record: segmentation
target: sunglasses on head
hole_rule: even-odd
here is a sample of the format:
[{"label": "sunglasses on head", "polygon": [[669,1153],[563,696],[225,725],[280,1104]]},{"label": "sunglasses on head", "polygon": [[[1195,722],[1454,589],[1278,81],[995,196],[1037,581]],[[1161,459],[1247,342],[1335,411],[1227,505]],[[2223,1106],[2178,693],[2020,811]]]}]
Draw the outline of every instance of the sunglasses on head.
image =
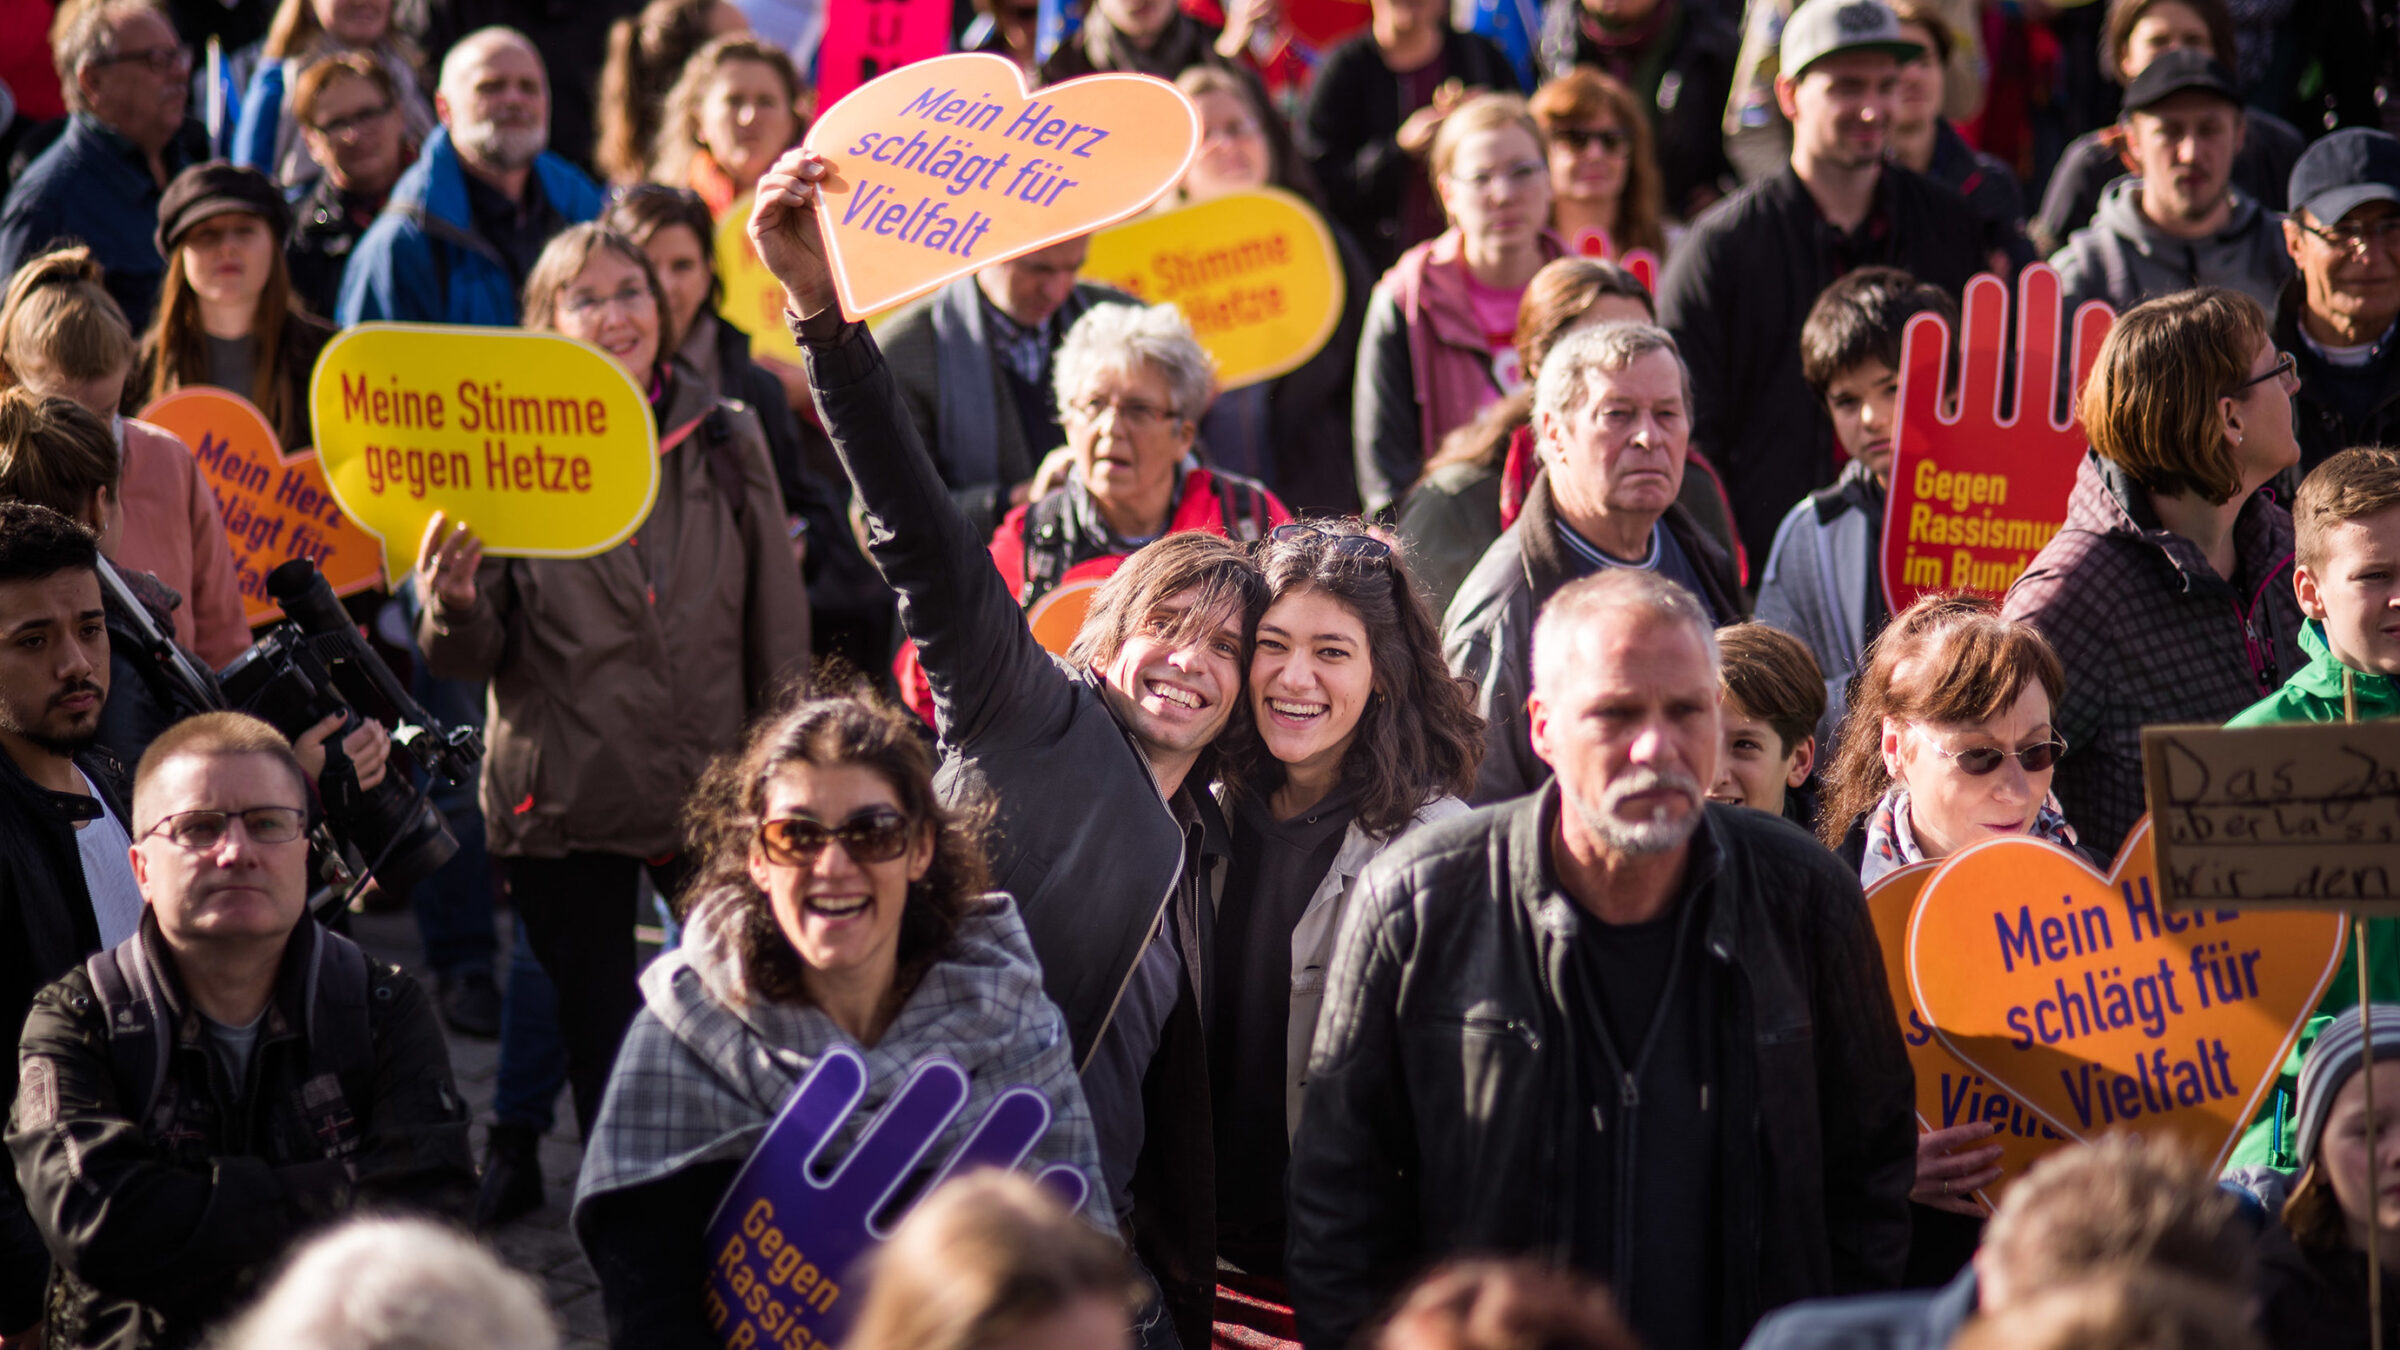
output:
[{"label": "sunglasses on head", "polygon": [[762,822],[757,839],[768,859],[777,865],[805,867],[813,864],[828,843],[838,841],[853,862],[861,864],[888,862],[901,856],[909,847],[912,823],[906,815],[890,807],[872,807],[855,813],[834,827],[804,816],[773,819]]},{"label": "sunglasses on head", "polygon": [[1362,560],[1383,560],[1391,557],[1392,549],[1388,542],[1370,535],[1341,533],[1302,523],[1289,523],[1272,529],[1267,536],[1273,542],[1304,542],[1321,539],[1331,541],[1330,547],[1337,555]]},{"label": "sunglasses on head", "polygon": [[1969,776],[1981,777],[1993,773],[2009,758],[2016,758],[2027,773],[2038,773],[2052,768],[2067,748],[2063,740],[2055,738],[2009,751],[1990,746],[1979,746],[1954,752],[1939,744],[1928,734],[1925,739],[1929,746]]}]

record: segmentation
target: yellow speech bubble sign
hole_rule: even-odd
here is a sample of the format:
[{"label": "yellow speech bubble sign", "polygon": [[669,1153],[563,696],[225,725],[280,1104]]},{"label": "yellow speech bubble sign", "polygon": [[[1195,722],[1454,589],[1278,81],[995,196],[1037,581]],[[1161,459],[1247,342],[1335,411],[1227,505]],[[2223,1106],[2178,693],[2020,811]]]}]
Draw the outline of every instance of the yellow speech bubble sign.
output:
[{"label": "yellow speech bubble sign", "polygon": [[570,558],[598,554],[627,538],[648,515],[657,487],[656,434],[645,395],[623,368],[597,347],[554,333],[438,325],[366,324],[343,331],[328,344],[316,364],[310,390],[320,461],[343,512],[383,542],[388,576],[395,581],[410,569],[427,521],[437,509],[474,527],[488,552],[503,556]]},{"label": "yellow speech bubble sign", "polygon": [[1113,227],[1094,236],[1081,278],[1119,287],[1149,303],[1174,302],[1216,362],[1219,388],[1231,389],[1286,374],[1316,355],[1339,324],[1346,294],[1337,246],[1322,218],[1300,198],[1276,188],[1237,193]]},{"label": "yellow speech bubble sign", "polygon": [[717,223],[714,250],[721,291],[718,313],[724,320],[750,336],[753,356],[795,361],[794,344],[782,317],[785,299],[784,287],[757,257],[746,230],[753,198],[742,195]]}]

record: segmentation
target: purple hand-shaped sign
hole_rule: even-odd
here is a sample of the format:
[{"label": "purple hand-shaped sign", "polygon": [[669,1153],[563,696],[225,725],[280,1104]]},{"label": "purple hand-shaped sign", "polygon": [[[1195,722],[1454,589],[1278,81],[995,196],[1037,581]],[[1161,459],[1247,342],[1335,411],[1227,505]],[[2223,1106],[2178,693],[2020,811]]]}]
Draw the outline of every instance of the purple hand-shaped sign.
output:
[{"label": "purple hand-shaped sign", "polygon": [[[969,1099],[969,1077],[955,1062],[938,1054],[921,1059],[832,1174],[820,1176],[820,1158],[866,1092],[868,1074],[862,1057],[845,1046],[826,1051],[800,1084],[732,1183],[708,1228],[708,1250],[713,1254],[704,1301],[711,1326],[728,1350],[814,1350],[840,1341],[862,1291],[854,1269],[857,1259],[890,1235],[882,1213]],[[1044,1095],[1028,1087],[1013,1087],[1001,1094],[920,1195],[964,1170],[985,1166],[1014,1167],[1046,1133],[1053,1115]],[[1082,1207],[1089,1183],[1079,1168],[1057,1164],[1038,1176],[1072,1208]]]}]

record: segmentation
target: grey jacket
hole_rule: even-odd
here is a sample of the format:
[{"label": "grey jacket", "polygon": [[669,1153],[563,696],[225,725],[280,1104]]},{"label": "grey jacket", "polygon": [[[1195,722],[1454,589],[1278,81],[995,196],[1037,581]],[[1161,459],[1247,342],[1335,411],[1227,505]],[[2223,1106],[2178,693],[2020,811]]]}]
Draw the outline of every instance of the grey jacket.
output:
[{"label": "grey jacket", "polygon": [[[1550,769],[1532,751],[1526,701],[1531,682],[1530,648],[1534,623],[1548,598],[1582,573],[1558,536],[1558,520],[1545,473],[1538,477],[1517,520],[1490,548],[1461,585],[1444,620],[1444,655],[1454,676],[1473,684],[1477,712],[1484,718],[1486,747],[1471,802],[1482,805],[1531,792],[1550,778]],[[1662,522],[1700,575],[1708,593],[1700,597],[1718,624],[1736,622],[1748,613],[1730,555],[1679,505],[1670,507]]]},{"label": "grey jacket", "polygon": [[2224,286],[2250,294],[2272,315],[2283,283],[2293,268],[2274,217],[2237,189],[2233,189],[2234,209],[2224,229],[2207,239],[2186,240],[2157,229],[2140,210],[2141,179],[2126,176],[2107,187],[2092,223],[2076,231],[2050,261],[2060,274],[2067,315],[2086,300],[2104,300],[2120,313],[2143,299],[2204,285]]},{"label": "grey jacket", "polygon": [[1883,493],[1862,462],[1852,461],[1835,487],[1809,496],[1794,506],[1780,526],[1762,578],[1754,618],[1800,639],[1814,655],[1826,687],[1826,709],[1817,729],[1820,758],[1829,751],[1846,710],[1847,685],[1870,638],[1887,615],[1876,574],[1880,560]]}]

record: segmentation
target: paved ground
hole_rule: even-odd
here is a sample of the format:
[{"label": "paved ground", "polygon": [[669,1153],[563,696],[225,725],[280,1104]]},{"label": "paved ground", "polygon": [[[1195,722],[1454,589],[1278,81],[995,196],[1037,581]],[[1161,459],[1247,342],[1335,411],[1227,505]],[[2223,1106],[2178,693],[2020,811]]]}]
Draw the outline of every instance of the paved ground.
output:
[{"label": "paved ground", "polygon": [[[563,1091],[555,1114],[560,1124],[542,1143],[541,1152],[548,1202],[543,1209],[485,1236],[503,1258],[536,1278],[543,1286],[560,1323],[567,1350],[602,1350],[606,1343],[602,1307],[594,1278],[567,1228],[567,1206],[582,1152],[573,1132],[573,1111]],[[497,1066],[497,1042],[451,1035],[448,1042],[458,1086],[475,1111],[474,1146],[477,1159],[482,1159]],[[408,969],[431,988],[432,976],[424,965],[414,919],[405,913],[394,916],[353,916],[352,933],[370,953]],[[506,969],[505,931],[499,969]]]}]

